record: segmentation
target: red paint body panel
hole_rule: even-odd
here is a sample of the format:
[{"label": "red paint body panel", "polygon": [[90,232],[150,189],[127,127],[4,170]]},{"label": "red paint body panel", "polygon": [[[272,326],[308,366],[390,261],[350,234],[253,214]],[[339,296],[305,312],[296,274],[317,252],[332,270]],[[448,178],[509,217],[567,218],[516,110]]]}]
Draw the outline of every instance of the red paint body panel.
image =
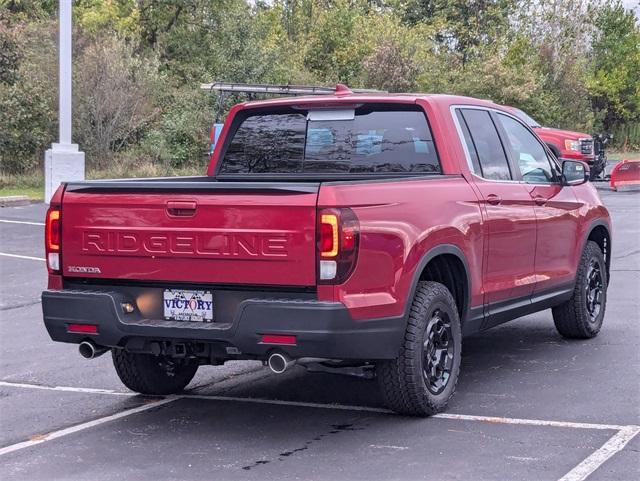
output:
[{"label": "red paint body panel", "polygon": [[548,144],[553,145],[557,148],[560,154],[560,158],[565,159],[579,160],[586,162],[593,162],[594,158],[593,153],[588,155],[577,151],[567,149],[565,145],[565,140],[579,140],[585,138],[590,139],[591,135],[584,133],[570,131],[545,127],[534,128],[535,132],[541,140]]},{"label": "red paint body panel", "polygon": [[[202,283],[228,283],[309,286],[315,284],[315,229],[316,193],[295,194],[213,193],[180,194],[168,193],[124,193],[110,194],[66,192],[64,198],[62,235],[64,248],[62,267],[66,276]],[[197,207],[193,216],[172,216],[168,210],[170,202],[196,203]]]},{"label": "red paint body panel", "polygon": [[612,169],[610,179],[610,185],[615,191],[619,188],[632,187],[636,187],[640,186],[640,159],[628,159],[620,162]]},{"label": "red paint body panel", "polygon": [[582,250],[581,241],[581,212],[584,206],[584,202],[580,202],[576,196],[573,187],[563,187],[557,184],[547,185],[532,185],[525,185],[532,199],[537,223],[537,231],[535,257],[535,278],[536,282],[534,293],[540,293],[567,284],[575,278],[575,270]]},{"label": "red paint body panel", "polygon": [[481,274],[483,247],[482,221],[478,198],[464,178],[459,177],[418,180],[403,180],[384,182],[353,184],[348,183],[323,186],[318,202],[320,207],[349,206],[358,217],[360,224],[360,244],[358,261],[355,270],[345,283],[330,290],[318,292],[321,299],[340,301],[346,305],[354,318],[359,319],[397,316],[403,313],[410,295],[411,284],[417,267],[424,256],[430,249],[441,244],[449,244],[459,247],[465,254],[470,267],[472,291],[470,302],[472,306],[482,305]]},{"label": "red paint body panel", "polygon": [[[470,284],[468,306],[480,310],[489,303],[524,297],[559,286],[574,279],[581,251],[594,220],[603,220],[609,226],[609,217],[593,186],[528,185],[521,182],[488,182],[470,173],[450,109],[451,105],[474,105],[500,110],[493,102],[443,95],[364,95],[360,94],[274,100],[239,104],[231,109],[211,158],[207,174],[214,175],[235,115],[243,109],[282,105],[344,106],[367,102],[414,103],[425,109],[444,175],[370,181],[321,182],[318,193],[203,193],[183,194],[140,192],[94,193],[66,192],[63,199],[62,222],[62,267],[65,276],[194,283],[315,287],[319,301],[336,301],[344,304],[355,321],[401,316],[406,310],[421,262],[430,250],[444,244],[457,247],[464,255]],[[359,219],[360,241],[356,266],[350,277],[340,285],[317,284],[316,215],[318,208],[349,207]],[[193,215],[171,215],[167,203],[195,208]],[[95,267],[100,272],[72,271],[72,267]]]},{"label": "red paint body panel", "polygon": [[536,218],[531,198],[524,185],[519,183],[506,183],[485,181],[474,176],[476,185],[483,198],[482,206],[486,216],[486,234],[487,238],[486,261],[483,279],[485,295],[485,303],[492,303],[509,299],[531,295],[535,283],[534,268],[534,257],[536,242]]}]

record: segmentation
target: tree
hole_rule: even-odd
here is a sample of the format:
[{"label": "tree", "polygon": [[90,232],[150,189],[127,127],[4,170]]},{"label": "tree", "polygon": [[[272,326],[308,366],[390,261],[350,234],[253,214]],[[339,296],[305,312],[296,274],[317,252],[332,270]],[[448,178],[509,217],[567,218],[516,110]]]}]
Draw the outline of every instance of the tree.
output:
[{"label": "tree", "polygon": [[159,114],[161,110],[153,101],[160,83],[157,75],[157,66],[152,57],[141,57],[135,54],[131,46],[114,37],[97,38],[89,43],[82,51],[76,63],[75,76],[74,130],[78,141],[87,153],[88,158],[95,167],[103,168],[108,166],[113,153],[121,151],[141,139],[145,130]]},{"label": "tree", "polygon": [[0,83],[13,84],[17,81],[18,75],[18,71],[21,61],[21,53],[16,38],[15,32],[10,29],[4,20],[0,20]]},{"label": "tree", "polygon": [[619,1],[603,8],[599,13],[596,23],[598,30],[592,49],[592,67],[586,84],[591,96],[594,110],[601,114],[603,129],[611,130],[625,122],[640,122],[640,25],[632,10],[625,10]]},{"label": "tree", "polygon": [[372,87],[393,92],[405,92],[414,90],[416,86],[416,77],[418,72],[418,68],[411,56],[403,51],[400,45],[393,40],[389,39],[382,42],[369,57],[365,58],[364,65],[367,84]]}]

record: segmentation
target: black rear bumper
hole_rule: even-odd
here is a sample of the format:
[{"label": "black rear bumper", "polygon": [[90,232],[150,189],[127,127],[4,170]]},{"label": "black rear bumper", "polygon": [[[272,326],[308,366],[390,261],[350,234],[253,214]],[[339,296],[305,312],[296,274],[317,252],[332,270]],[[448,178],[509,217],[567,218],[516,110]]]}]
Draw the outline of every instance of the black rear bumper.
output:
[{"label": "black rear bumper", "polygon": [[[78,343],[89,338],[98,345],[110,347],[136,347],[140,349],[152,342],[170,341],[174,343],[216,345],[217,352],[228,353],[228,358],[263,358],[274,349],[286,352],[293,358],[308,357],[347,360],[391,359],[397,356],[405,326],[403,318],[354,321],[344,304],[305,299],[248,298],[238,303],[233,318],[224,322],[198,323],[141,318],[140,313],[125,314],[120,305],[126,300],[121,293],[90,290],[47,290],[42,293],[43,318],[46,328],[53,341]],[[260,343],[262,334],[296,335],[296,345],[277,345]],[[97,334],[84,334],[69,332],[69,324],[93,324],[98,326]]]}]

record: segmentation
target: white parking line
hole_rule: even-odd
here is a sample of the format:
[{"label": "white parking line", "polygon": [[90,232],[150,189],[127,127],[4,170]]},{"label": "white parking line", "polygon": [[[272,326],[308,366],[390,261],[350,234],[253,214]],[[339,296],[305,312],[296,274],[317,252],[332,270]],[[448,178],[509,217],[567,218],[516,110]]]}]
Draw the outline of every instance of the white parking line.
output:
[{"label": "white parking line", "polygon": [[104,394],[124,396],[138,396],[139,394],[131,392],[122,392],[111,390],[92,388],[71,387],[63,386],[50,386],[34,384],[19,383],[3,381],[0,381],[0,386],[13,387],[17,387],[31,389],[47,390],[51,391],[72,392],[96,394]]},{"label": "white parking line", "polygon": [[5,223],[20,224],[29,225],[40,226],[44,226],[45,224],[44,223],[36,222],[22,221],[10,220],[0,219],[0,223]]},{"label": "white parking line", "polygon": [[[640,426],[571,422],[546,420],[470,415],[447,413],[439,413],[431,418],[502,424],[521,425],[575,429],[610,430],[617,431],[628,428],[640,429]],[[236,397],[199,394],[180,394],[173,397],[183,399],[198,399],[218,401],[225,401],[313,408],[335,410],[362,411],[389,414],[396,414],[392,410],[367,406],[332,404],[259,398]],[[78,392],[135,396],[138,394],[108,390],[62,386],[49,386],[25,383],[17,383],[9,381],[0,381],[0,386],[17,387],[58,391]]]},{"label": "white parking line", "polygon": [[23,449],[46,442],[100,425],[112,421],[123,418],[127,416],[149,410],[172,402],[180,398],[171,396],[163,399],[130,409],[108,416],[80,424],[39,436],[34,436],[30,440],[10,445],[0,449],[0,456]]},{"label": "white parking line", "polygon": [[228,401],[249,403],[264,404],[298,407],[316,408],[333,410],[362,411],[389,414],[397,414],[389,409],[354,405],[332,404],[326,404],[309,402],[277,400],[273,399],[237,397],[208,395],[188,394],[177,395],[184,399],[198,399],[218,401]]},{"label": "white parking line", "polygon": [[45,261],[45,259],[36,257],[13,254],[5,253],[0,253],[0,256],[23,259],[30,260],[41,261]]},{"label": "white parking line", "polygon": [[[640,426],[632,425],[618,425],[541,420],[441,413],[431,417],[438,419],[517,425],[552,427],[575,429],[613,430],[617,431],[604,445],[590,455],[558,481],[583,481],[609,459],[624,448],[640,431]],[[392,410],[365,406],[289,401],[258,398],[250,398],[191,394],[169,396],[145,405],[47,434],[42,436],[35,436],[30,440],[14,444],[0,449],[0,456],[74,433],[181,399],[198,399],[218,401],[237,402],[338,410],[375,412],[385,414],[394,414]],[[60,386],[47,386],[25,383],[16,383],[8,381],[0,381],[0,386],[72,392],[117,395],[134,396],[138,394],[103,389]]]},{"label": "white parking line", "polygon": [[589,456],[558,481],[583,481],[610,458],[624,448],[640,431],[640,427],[636,426],[628,426],[622,428],[601,447]]},{"label": "white parking line", "polygon": [[[619,425],[585,423],[515,418],[498,417],[471,415],[442,413],[431,416],[431,418],[453,420],[516,425],[541,426],[575,429],[616,430],[624,429],[629,426]],[[315,403],[311,402],[289,401],[259,398],[251,398],[209,395],[187,394],[183,394],[178,396],[185,399],[204,399],[220,401],[228,401],[278,405],[304,407],[339,410],[362,411],[390,414],[397,414],[393,411],[388,409],[365,406]]]},{"label": "white parking line", "polygon": [[608,430],[620,430],[629,426],[619,425],[599,424],[543,420],[510,418],[484,416],[466,415],[442,413],[434,416],[441,419],[464,420],[503,424],[538,426],[543,426],[564,428],[581,429]]}]

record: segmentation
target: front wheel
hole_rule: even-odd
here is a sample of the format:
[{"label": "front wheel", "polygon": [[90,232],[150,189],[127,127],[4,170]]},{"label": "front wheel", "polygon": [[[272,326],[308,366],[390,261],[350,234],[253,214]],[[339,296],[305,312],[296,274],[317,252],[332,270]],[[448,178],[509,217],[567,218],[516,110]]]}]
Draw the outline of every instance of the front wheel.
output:
[{"label": "front wheel", "polygon": [[112,349],[112,355],[114,366],[119,377],[125,386],[134,391],[142,394],[157,395],[175,394],[182,391],[194,377],[198,368],[198,362],[190,359],[175,359],[165,356],[156,356],[151,354],[133,353],[128,352],[123,349]]},{"label": "front wheel", "polygon": [[602,251],[597,243],[589,241],[583,251],[577,273],[575,286],[572,297],[567,301],[559,306],[553,308],[552,312],[556,328],[561,335],[567,338],[586,339],[595,337],[601,329],[604,317],[606,304],[606,295],[608,284],[606,265]]},{"label": "front wheel", "polygon": [[429,416],[444,410],[455,390],[461,363],[461,326],[456,304],[451,294],[445,286],[436,282],[419,282],[411,307],[404,338],[397,359],[382,361],[377,364],[377,377],[380,388],[387,405],[398,413],[417,416]]}]

